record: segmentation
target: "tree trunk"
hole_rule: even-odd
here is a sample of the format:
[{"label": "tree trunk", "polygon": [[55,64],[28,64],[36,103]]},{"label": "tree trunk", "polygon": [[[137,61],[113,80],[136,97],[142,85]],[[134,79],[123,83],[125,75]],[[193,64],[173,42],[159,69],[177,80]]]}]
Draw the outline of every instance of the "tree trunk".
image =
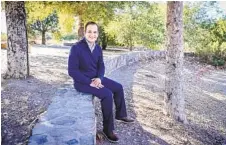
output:
[{"label": "tree trunk", "polygon": [[108,42],[108,37],[107,37],[105,32],[103,31],[102,30],[103,35],[102,33],[103,36],[101,42],[102,40],[102,49],[105,50],[106,50]]},{"label": "tree trunk", "polygon": [[102,43],[102,49],[105,50],[106,50],[107,46],[107,42],[108,43],[106,39],[107,39],[106,37],[104,41],[103,39],[104,43]]},{"label": "tree trunk", "polygon": [[46,40],[45,35],[46,31],[42,31],[41,34],[42,32],[42,44],[45,45],[46,45]]},{"label": "tree trunk", "polygon": [[84,24],[80,15],[78,18],[79,23],[78,34],[79,39],[83,38],[84,36]]},{"label": "tree trunk", "polygon": [[28,51],[28,47],[26,21],[26,16],[24,2],[22,1],[6,1],[5,4],[6,17],[7,35],[8,39],[7,40],[8,45],[7,56],[7,71],[5,77],[6,78],[26,78],[29,74],[29,70]]},{"label": "tree trunk", "polygon": [[168,40],[167,45],[167,53],[166,60],[167,58],[166,73],[166,94],[164,99],[165,103],[165,113],[170,116],[174,119],[181,122],[186,123],[187,123],[184,106],[185,105],[183,89],[183,56],[184,58],[183,49],[183,23],[182,19],[183,13],[183,2],[176,1],[169,1],[171,2],[167,2],[167,36]]},{"label": "tree trunk", "polygon": [[129,50],[132,51],[133,49],[133,44],[132,35],[130,33],[129,44]]}]

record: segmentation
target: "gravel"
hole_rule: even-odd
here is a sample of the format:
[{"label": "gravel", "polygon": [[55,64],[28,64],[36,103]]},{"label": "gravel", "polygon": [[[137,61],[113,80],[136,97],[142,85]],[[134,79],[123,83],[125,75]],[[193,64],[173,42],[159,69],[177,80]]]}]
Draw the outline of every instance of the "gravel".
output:
[{"label": "gravel", "polygon": [[[44,55],[39,53],[30,54],[30,70],[31,76],[24,80],[17,80],[13,79],[7,80],[2,79],[1,86],[1,106],[2,140],[2,145],[19,145],[26,144],[28,138],[31,134],[32,127],[33,127],[39,115],[43,113],[47,108],[51,102],[57,89],[69,78],[66,71],[67,67],[67,58],[68,52],[61,51],[61,53],[55,53],[55,56],[50,53],[48,55]],[[1,50],[2,73],[2,77],[6,69],[6,50]]]},{"label": "gravel", "polygon": [[[218,70],[210,66],[198,63],[191,57],[187,57],[185,63],[185,67],[184,71],[185,75],[185,91],[186,113],[189,124],[185,125],[175,122],[163,114],[164,82],[165,76],[164,72],[165,60],[157,60],[150,62],[141,62],[124,67],[112,73],[109,77],[123,84],[124,88],[128,115],[135,119],[135,123],[129,124],[115,123],[115,131],[120,138],[119,145],[137,145],[162,144],[160,145],[171,144],[216,145],[226,144],[226,74],[225,70]],[[48,52],[44,49],[37,50],[30,54],[31,76],[25,80],[2,80],[1,87],[1,106],[2,112],[1,116],[2,126],[2,144],[8,145],[15,144],[21,145],[26,144],[32,128],[38,116],[46,110],[52,99],[57,89],[69,78],[67,74],[67,60],[69,49],[53,49]],[[97,103],[96,107],[97,123],[97,130],[102,131],[102,115],[100,109],[100,104]],[[5,69],[6,60],[4,59],[6,54],[6,50],[1,50],[2,74],[4,73]],[[105,140],[97,140],[97,144],[101,144],[105,145],[110,144]],[[109,51],[106,53],[111,56]]]},{"label": "gravel", "polygon": [[[158,60],[150,62],[142,62],[121,68],[117,70],[112,74],[109,77],[123,84],[125,91],[127,110],[129,117],[136,119],[134,124],[125,124],[115,121],[115,132],[119,137],[120,139],[118,144],[123,145],[148,145],[152,144],[161,145],[165,145],[169,144],[174,145],[182,145],[186,144],[199,145],[221,145],[226,144],[226,70],[217,70],[214,68],[207,65],[201,64],[194,62],[192,57],[188,57],[185,61],[184,77],[185,83],[184,87],[186,111],[188,121],[187,125],[175,122],[169,117],[164,115],[163,112],[165,70],[165,60]],[[100,107],[100,103],[96,104],[97,120],[97,127],[99,134],[101,134],[102,128],[102,116]],[[112,144],[105,139],[97,139],[97,145],[108,145]]]}]

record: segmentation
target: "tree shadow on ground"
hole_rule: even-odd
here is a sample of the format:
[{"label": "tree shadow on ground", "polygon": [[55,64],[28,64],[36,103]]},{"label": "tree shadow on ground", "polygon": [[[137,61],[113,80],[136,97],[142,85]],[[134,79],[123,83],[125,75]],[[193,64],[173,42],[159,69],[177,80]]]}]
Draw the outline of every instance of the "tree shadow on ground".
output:
[{"label": "tree shadow on ground", "polygon": [[[40,114],[45,111],[51,102],[54,95],[58,88],[62,86],[69,77],[67,73],[67,56],[54,56],[54,54],[50,55],[42,55],[29,55],[30,67],[30,75],[27,79],[21,80],[12,79],[6,80],[2,80],[1,85],[2,83],[1,100],[1,109],[2,113],[1,115],[2,123],[1,127],[2,131],[2,145],[26,144],[27,140],[31,134],[32,127],[35,123],[35,121]],[[6,55],[3,56],[6,57]],[[7,64],[1,64],[6,65]]]},{"label": "tree shadow on ground", "polygon": [[[220,80],[212,78],[216,81],[206,81],[211,79],[210,77],[206,77],[205,79],[199,80],[203,82],[200,82],[195,84],[189,88],[185,88],[186,96],[186,102],[188,105],[186,106],[187,110],[187,114],[188,118],[190,121],[189,125],[187,127],[193,130],[193,133],[191,133],[191,137],[192,136],[203,143],[204,144],[213,144],[220,145],[224,143],[225,145],[226,141],[226,131],[225,133],[226,127],[226,96],[223,91],[220,90],[224,88],[224,84],[223,86],[221,82],[219,82],[215,80]],[[210,87],[203,87],[203,85],[207,85]],[[220,83],[216,85],[216,82]]]},{"label": "tree shadow on ground", "polygon": [[[126,67],[116,71],[111,74],[110,77],[126,86],[125,90],[127,106],[127,110],[129,110],[129,116],[136,118],[135,125],[124,124],[116,123],[116,131],[120,138],[119,145],[124,145],[128,144],[135,145],[140,144],[144,145],[149,144],[205,144],[222,144],[226,142],[226,136],[224,132],[225,124],[224,117],[226,116],[224,111],[225,105],[224,100],[220,101],[205,93],[211,91],[202,88],[192,79],[193,75],[185,78],[186,83],[185,88],[186,113],[188,118],[189,124],[185,125],[177,122],[175,122],[163,114],[164,85],[165,77],[164,71],[165,63],[161,63],[160,61],[156,61],[149,65],[149,64],[137,66],[137,64],[133,64],[133,67],[129,66],[130,70],[126,70]],[[99,131],[102,127],[101,121],[102,117],[99,109],[97,120]],[[111,144],[105,141],[101,143],[99,143],[104,145]],[[197,86],[201,92],[193,88]],[[189,84],[189,86],[187,82],[193,82]],[[223,123],[220,126],[219,122]],[[206,92],[201,91],[206,90]]]},{"label": "tree shadow on ground", "polygon": [[[118,70],[114,71],[109,77],[110,78],[117,81],[123,85],[124,87],[125,96],[128,115],[130,117],[135,119],[135,123],[131,124],[125,124],[115,121],[115,131],[119,137],[120,139],[118,144],[123,145],[129,145],[127,144],[136,145],[146,145],[155,143],[164,145],[168,145],[170,143],[168,143],[159,137],[155,135],[151,132],[144,129],[143,127],[137,119],[137,115],[135,110],[134,109],[134,104],[137,102],[134,102],[133,97],[132,91],[133,85],[133,77],[139,67],[137,64],[132,64],[132,66],[127,66],[123,67]],[[97,125],[97,130],[101,131],[102,129],[102,115],[100,107],[100,102],[98,101],[96,105]],[[112,144],[105,140],[101,142],[97,141],[97,144],[99,145],[103,144],[104,145]],[[132,70],[128,70],[129,67]]]},{"label": "tree shadow on ground", "polygon": [[15,79],[5,80],[8,82],[5,82],[7,86],[5,86],[1,93],[1,109],[2,115],[1,113],[2,144],[4,145],[17,144],[21,143],[22,144],[26,144],[28,139],[31,134],[32,129],[35,124],[37,119],[40,114],[46,111],[54,95],[57,90],[58,86],[44,82],[32,76],[31,76],[24,80],[13,80]]}]

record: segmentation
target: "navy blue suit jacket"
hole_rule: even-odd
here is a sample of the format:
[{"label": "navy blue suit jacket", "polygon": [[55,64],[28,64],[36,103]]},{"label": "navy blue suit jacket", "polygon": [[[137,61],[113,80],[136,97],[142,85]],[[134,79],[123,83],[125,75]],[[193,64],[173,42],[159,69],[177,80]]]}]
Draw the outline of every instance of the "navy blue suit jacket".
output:
[{"label": "navy blue suit jacket", "polygon": [[102,80],[104,76],[105,71],[105,67],[103,59],[103,53],[101,48],[97,43],[92,53],[87,43],[85,38],[84,38],[78,42],[74,45],[72,47],[70,51],[68,62],[68,71],[69,75],[73,78],[75,86],[81,84],[91,85],[92,80],[90,79],[99,77]]}]

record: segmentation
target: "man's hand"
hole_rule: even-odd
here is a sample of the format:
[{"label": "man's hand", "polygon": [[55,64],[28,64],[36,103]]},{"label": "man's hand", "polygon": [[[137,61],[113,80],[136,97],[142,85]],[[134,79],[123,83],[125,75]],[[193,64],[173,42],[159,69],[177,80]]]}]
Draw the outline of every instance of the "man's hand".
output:
[{"label": "man's hand", "polygon": [[92,79],[92,83],[94,83],[97,87],[100,83],[101,85],[101,81],[100,78],[94,78]]},{"label": "man's hand", "polygon": [[90,86],[92,87],[94,87],[98,89],[105,87],[101,84],[101,82],[100,78],[93,78],[91,83]]}]

